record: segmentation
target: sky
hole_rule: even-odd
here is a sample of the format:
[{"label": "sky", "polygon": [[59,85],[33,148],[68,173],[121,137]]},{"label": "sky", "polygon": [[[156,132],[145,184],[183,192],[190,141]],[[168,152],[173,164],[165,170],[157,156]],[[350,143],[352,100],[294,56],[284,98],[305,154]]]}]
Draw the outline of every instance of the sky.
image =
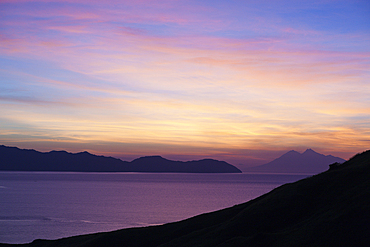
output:
[{"label": "sky", "polygon": [[242,168],[266,163],[292,149],[301,152],[308,148],[327,155],[332,154],[346,159],[370,148],[370,1],[295,1],[291,0],[215,1],[166,1],[26,0],[0,0],[0,144],[43,151],[64,150],[71,152],[87,151],[96,154],[116,157],[129,161],[140,156],[157,155],[176,160],[188,160],[211,158],[223,160]]}]

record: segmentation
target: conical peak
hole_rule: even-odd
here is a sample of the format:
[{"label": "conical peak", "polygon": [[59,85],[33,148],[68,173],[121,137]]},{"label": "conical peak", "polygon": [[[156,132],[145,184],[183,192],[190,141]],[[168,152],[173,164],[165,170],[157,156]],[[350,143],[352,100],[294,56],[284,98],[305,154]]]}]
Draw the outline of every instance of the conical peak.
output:
[{"label": "conical peak", "polygon": [[308,149],[303,153],[318,153],[316,152],[310,148]]}]

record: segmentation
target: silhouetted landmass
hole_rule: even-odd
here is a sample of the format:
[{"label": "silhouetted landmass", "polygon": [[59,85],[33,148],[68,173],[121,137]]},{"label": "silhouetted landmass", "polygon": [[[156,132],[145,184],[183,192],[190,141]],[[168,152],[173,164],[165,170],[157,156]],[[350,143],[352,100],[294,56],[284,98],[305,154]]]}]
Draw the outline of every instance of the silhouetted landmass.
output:
[{"label": "silhouetted landmass", "polygon": [[280,157],[266,164],[246,169],[246,171],[251,172],[279,173],[303,173],[316,174],[323,171],[327,170],[329,165],[336,162],[341,163],[345,162],[345,160],[341,158],[330,155],[326,155],[320,154],[316,152],[311,149],[307,149],[303,154],[293,150],[286,153]]},{"label": "silhouetted landmass", "polygon": [[194,173],[242,173],[239,169],[225,162],[211,159],[205,159],[197,161],[189,161],[185,162],[168,160],[159,156],[151,156],[139,158],[129,162],[118,159],[117,158],[93,155],[87,152],[75,153],[69,153],[65,151],[38,152],[34,150],[20,149],[16,147],[8,147],[0,144],[0,170],[5,171],[60,171],[83,172],[171,172]]},{"label": "silhouetted landmass", "polygon": [[146,156],[133,160],[130,164],[135,167],[135,171],[140,172],[166,172],[170,171],[177,172],[188,172],[205,173],[209,172],[232,173],[242,173],[239,169],[225,162],[212,159],[204,159],[196,161],[189,161],[185,162],[179,161],[174,161],[165,159],[160,156]]},{"label": "silhouetted landmass", "polygon": [[[296,182],[283,185],[251,201],[222,210],[197,216],[183,221],[156,226],[126,229],[110,232],[84,235],[54,240],[36,240],[29,244],[21,245],[27,247],[47,247],[51,246],[90,247],[104,246],[137,247],[141,246],[152,247],[166,247],[174,246],[178,247],[245,246],[267,246],[271,247],[306,246],[367,246],[370,242],[370,150],[356,156],[344,163],[333,167],[325,172]],[[15,245],[4,245],[0,246],[17,246]]]}]

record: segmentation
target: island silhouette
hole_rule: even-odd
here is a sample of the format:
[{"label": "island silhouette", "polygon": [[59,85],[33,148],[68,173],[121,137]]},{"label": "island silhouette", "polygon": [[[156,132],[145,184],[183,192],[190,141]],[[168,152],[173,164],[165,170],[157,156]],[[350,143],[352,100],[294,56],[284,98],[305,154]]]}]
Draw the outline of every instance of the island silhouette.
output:
[{"label": "island silhouette", "polygon": [[316,174],[320,172],[327,170],[328,166],[333,163],[342,163],[346,161],[341,158],[330,155],[325,155],[318,153],[311,149],[307,149],[306,151],[302,153],[292,150],[284,154],[278,158],[266,164],[249,168],[244,171],[251,172],[274,173],[301,173]]},{"label": "island silhouette", "polygon": [[174,161],[166,159],[160,156],[148,156],[139,158],[129,162],[111,157],[93,155],[88,152],[72,153],[64,151],[59,151],[41,152],[31,149],[20,149],[16,147],[8,147],[0,144],[0,170],[5,171],[60,171],[83,172],[157,172],[180,173],[241,173],[241,170],[230,164],[224,161],[220,161],[212,159],[205,159],[185,162],[181,161]]},{"label": "island silhouette", "polygon": [[368,246],[370,239],[370,150],[355,156],[342,164],[337,163],[325,172],[291,183],[283,185],[251,201],[218,211],[197,216],[182,221],[156,226],[123,229],[111,232],[99,233],[64,238],[56,240],[36,240],[31,243],[22,245],[0,244],[0,246],[48,247],[55,246],[93,247],[104,246],[137,247],[141,246],[152,247],[162,246],[173,247],[184,247],[197,246],[201,247],[228,246],[238,247],[251,246],[285,247],[290,246]]}]

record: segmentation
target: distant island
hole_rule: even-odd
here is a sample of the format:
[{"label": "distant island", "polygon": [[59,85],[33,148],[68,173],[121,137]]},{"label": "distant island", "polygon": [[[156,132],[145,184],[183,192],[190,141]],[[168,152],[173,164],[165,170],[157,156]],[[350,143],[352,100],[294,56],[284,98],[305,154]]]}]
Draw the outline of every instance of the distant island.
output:
[{"label": "distant island", "polygon": [[34,247],[68,246],[83,247],[110,246],[115,247],[137,247],[141,246],[152,247],[162,246],[173,247],[184,247],[197,246],[201,247],[228,246],[238,247],[247,246],[267,246],[271,247],[292,246],[368,246],[370,239],[369,229],[370,225],[370,151],[366,151],[341,164],[333,166],[325,172],[296,182],[283,185],[251,201],[218,211],[197,216],[182,221],[156,226],[123,229],[111,232],[99,233],[77,236],[55,240],[36,240],[31,243],[22,245],[0,244],[5,247],[15,246]]},{"label": "distant island", "polygon": [[306,151],[302,153],[292,150],[286,153],[280,157],[266,164],[258,166],[245,169],[246,172],[251,172],[274,173],[301,173],[316,174],[324,171],[328,169],[330,164],[337,163],[342,163],[346,161],[341,158],[330,155],[324,155],[316,152],[311,149],[307,149]]},{"label": "distant island", "polygon": [[160,156],[148,156],[139,158],[129,162],[111,157],[93,155],[88,152],[72,153],[64,151],[59,151],[41,152],[34,150],[22,149],[0,145],[0,171],[59,171],[82,172],[152,172],[175,173],[241,173],[241,170],[230,164],[224,161],[220,161],[212,159],[205,159],[185,162],[168,160]]}]

